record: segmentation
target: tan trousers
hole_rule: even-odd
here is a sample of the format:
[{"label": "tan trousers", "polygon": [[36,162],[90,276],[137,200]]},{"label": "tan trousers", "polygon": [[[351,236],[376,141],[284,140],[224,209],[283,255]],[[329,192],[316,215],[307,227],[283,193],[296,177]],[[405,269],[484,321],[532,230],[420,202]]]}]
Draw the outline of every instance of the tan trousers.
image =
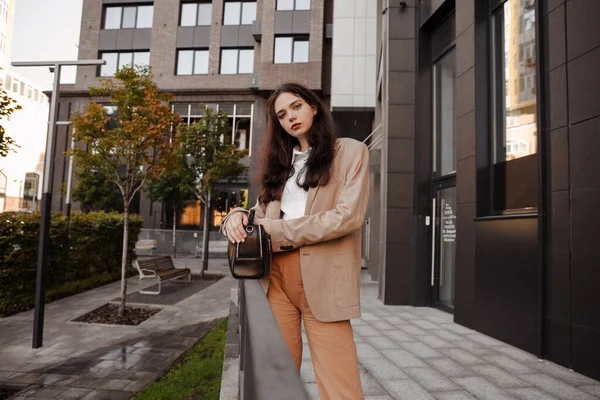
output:
[{"label": "tan trousers", "polygon": [[310,352],[313,363],[318,388],[321,400],[359,400],[364,399],[358,365],[357,353],[351,325],[349,320],[334,322],[321,322],[315,319],[310,310],[306,299],[301,276],[299,250],[289,252],[273,254],[269,286],[267,297],[275,317],[297,368],[300,372],[302,356],[301,318],[303,319]]}]

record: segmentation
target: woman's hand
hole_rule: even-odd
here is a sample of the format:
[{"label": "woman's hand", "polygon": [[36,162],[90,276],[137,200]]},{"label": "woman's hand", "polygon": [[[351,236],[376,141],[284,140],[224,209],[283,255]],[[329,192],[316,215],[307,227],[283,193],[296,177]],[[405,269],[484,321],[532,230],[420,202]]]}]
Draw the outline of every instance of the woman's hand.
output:
[{"label": "woman's hand", "polygon": [[228,219],[225,227],[227,235],[229,239],[232,243],[237,243],[244,242],[247,234],[244,228],[248,225],[248,216],[243,212],[236,212]]},{"label": "woman's hand", "polygon": [[260,219],[255,219],[255,223],[261,225],[263,225],[265,232],[270,235],[271,220],[267,218],[258,218]]}]

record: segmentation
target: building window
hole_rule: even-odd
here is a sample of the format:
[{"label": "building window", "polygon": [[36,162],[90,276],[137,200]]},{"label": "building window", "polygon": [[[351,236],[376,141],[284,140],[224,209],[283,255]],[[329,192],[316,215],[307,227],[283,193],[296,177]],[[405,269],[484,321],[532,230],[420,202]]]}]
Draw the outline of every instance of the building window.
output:
[{"label": "building window", "polygon": [[118,70],[125,66],[133,67],[136,66],[149,66],[150,53],[147,51],[142,51],[140,52],[109,52],[100,54],[100,58],[106,61],[106,65],[101,65],[99,69],[99,76],[106,77],[114,76]]},{"label": "building window", "polygon": [[0,170],[0,212],[3,212],[5,207],[6,188],[7,184],[7,179],[6,175],[2,172]]},{"label": "building window", "polygon": [[491,195],[492,201],[492,214],[500,214],[536,211],[538,202],[537,133],[536,67],[535,0],[507,0],[492,11],[491,17],[492,57],[491,61],[492,87],[492,118],[491,157],[492,179]]},{"label": "building window", "polygon": [[23,203],[22,208],[35,212],[37,211],[37,206],[38,194],[40,178],[39,174],[35,173],[26,173],[23,190]]},{"label": "building window", "polygon": [[310,0],[277,0],[277,11],[302,10],[310,10]]},{"label": "building window", "polygon": [[282,37],[275,37],[275,46],[274,63],[278,64],[301,63],[306,63],[309,59],[309,42],[308,38]]},{"label": "building window", "polygon": [[4,196],[6,194],[7,178],[5,174],[1,171],[0,172],[0,196]]},{"label": "building window", "polygon": [[251,133],[253,109],[253,104],[249,103],[243,103],[231,104],[227,103],[221,104],[203,104],[197,103],[193,104],[183,103],[175,103],[173,106],[173,111],[181,116],[184,124],[192,124],[200,121],[204,114],[205,108],[209,108],[216,112],[222,112],[227,114],[229,123],[232,129],[231,143],[236,145],[239,150],[250,149]]},{"label": "building window", "polygon": [[221,49],[221,59],[220,74],[248,74],[253,72],[254,56],[254,49]]},{"label": "building window", "polygon": [[212,8],[212,4],[208,2],[198,2],[194,3],[181,3],[180,26],[208,26],[211,24]]},{"label": "building window", "polygon": [[152,27],[153,13],[153,5],[144,5],[142,6],[111,6],[105,8],[104,17],[103,29],[107,30],[114,29],[122,29],[135,28],[139,29]]},{"label": "building window", "polygon": [[227,1],[224,5],[223,25],[251,25],[256,18],[257,3],[254,1]]},{"label": "building window", "polygon": [[203,49],[201,50],[178,50],[177,59],[177,75],[195,75],[208,74],[209,54],[209,49]]},{"label": "building window", "polygon": [[20,84],[20,81],[18,79],[14,78],[13,77],[12,84],[12,92],[17,93],[18,93],[19,88]]}]

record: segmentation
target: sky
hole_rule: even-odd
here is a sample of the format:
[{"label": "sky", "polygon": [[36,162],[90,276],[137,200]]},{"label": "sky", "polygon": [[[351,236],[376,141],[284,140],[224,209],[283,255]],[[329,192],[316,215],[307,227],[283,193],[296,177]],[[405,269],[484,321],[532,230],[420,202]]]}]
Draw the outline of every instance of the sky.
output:
[{"label": "sky", "polygon": [[[64,61],[77,60],[82,6],[82,0],[15,0],[15,5],[11,54],[11,62],[18,61]],[[43,90],[52,90],[53,76],[49,71],[48,67],[10,67],[16,72]],[[61,83],[75,83],[75,67],[64,67],[61,74]]]}]

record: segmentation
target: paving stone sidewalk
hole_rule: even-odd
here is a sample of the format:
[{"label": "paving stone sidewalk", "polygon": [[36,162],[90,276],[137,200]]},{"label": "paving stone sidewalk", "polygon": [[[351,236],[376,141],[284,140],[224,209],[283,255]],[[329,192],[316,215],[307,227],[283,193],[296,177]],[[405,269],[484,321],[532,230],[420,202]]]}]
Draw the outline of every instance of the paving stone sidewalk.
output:
[{"label": "paving stone sidewalk", "polygon": [[[32,311],[0,319],[0,385],[27,389],[11,399],[36,398],[61,399],[126,399],[149,383],[155,380],[204,334],[220,320],[228,315],[232,288],[237,287],[237,282],[228,275],[227,259],[215,259],[210,261],[209,272],[222,272],[226,276],[218,282],[172,306],[159,305],[162,311],[138,326],[129,326],[77,323],[71,320],[104,304],[119,295],[120,283],[115,283],[51,303],[46,305],[44,340],[44,348],[31,349],[33,317]],[[199,259],[174,259],[176,266],[189,266],[194,273],[200,272]],[[128,294],[139,290],[138,280],[137,276],[128,279]]]},{"label": "paving stone sidewalk", "polygon": [[[389,400],[393,399],[412,400],[500,400],[511,399],[532,400],[553,399],[588,400],[600,399],[600,382],[594,380],[547,361],[538,360],[535,356],[485,335],[454,323],[452,315],[433,308],[419,308],[404,306],[385,306],[377,297],[377,284],[369,282],[362,285],[361,290],[362,319],[352,320],[356,339],[364,393],[367,400]],[[301,376],[312,399],[318,399],[318,391],[305,334],[303,334],[304,346]]]}]

